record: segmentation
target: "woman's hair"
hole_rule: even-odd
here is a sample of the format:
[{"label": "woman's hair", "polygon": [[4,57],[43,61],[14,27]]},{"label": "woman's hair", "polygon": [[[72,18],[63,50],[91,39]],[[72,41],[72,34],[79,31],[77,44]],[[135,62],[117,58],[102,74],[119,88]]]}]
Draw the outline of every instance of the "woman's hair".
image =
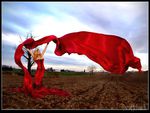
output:
[{"label": "woman's hair", "polygon": [[34,57],[32,58],[35,60],[40,56],[41,58],[41,53],[38,52],[40,51],[39,48],[36,48],[33,53]]}]

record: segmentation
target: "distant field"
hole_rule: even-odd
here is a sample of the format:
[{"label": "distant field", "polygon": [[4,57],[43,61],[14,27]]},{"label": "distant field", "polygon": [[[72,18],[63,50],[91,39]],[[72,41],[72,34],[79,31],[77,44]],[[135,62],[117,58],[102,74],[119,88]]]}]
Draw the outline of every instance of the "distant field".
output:
[{"label": "distant field", "polygon": [[148,72],[136,73],[129,72],[123,75],[119,75],[104,73],[96,73],[92,75],[88,73],[78,72],[46,72],[44,77],[43,80],[44,85],[48,87],[56,88],[60,88],[67,91],[71,93],[73,95],[70,97],[60,97],[56,95],[49,95],[42,99],[34,99],[29,96],[27,98],[24,94],[20,93],[11,93],[7,90],[12,87],[17,87],[22,86],[23,78],[23,74],[20,70],[14,71],[3,71],[2,74],[2,108],[5,109],[148,109],[148,76]]},{"label": "distant field", "polygon": [[[58,75],[63,76],[80,76],[87,75],[91,75],[91,73],[85,72],[51,72],[45,71],[44,75],[45,77],[48,76],[60,76]],[[14,69],[11,71],[3,71],[3,73],[17,74],[18,75],[23,76],[24,74],[22,70],[20,69]],[[36,71],[32,70],[31,74],[34,76],[35,72]]]}]

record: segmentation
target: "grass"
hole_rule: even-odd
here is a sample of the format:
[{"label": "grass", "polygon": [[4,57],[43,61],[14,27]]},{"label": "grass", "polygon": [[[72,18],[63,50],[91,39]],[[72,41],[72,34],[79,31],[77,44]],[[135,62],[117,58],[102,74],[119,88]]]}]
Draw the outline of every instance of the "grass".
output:
[{"label": "grass", "polygon": [[[62,76],[86,76],[90,74],[91,73],[83,72],[51,72],[45,71],[44,75],[45,77],[50,76],[57,76],[55,77]],[[2,72],[7,73],[13,74],[12,73],[22,76],[24,75],[23,70],[19,69],[12,69],[14,70],[10,70],[4,71],[2,69]],[[31,73],[31,75],[35,76],[34,75],[36,71],[34,70],[32,70]]]},{"label": "grass", "polygon": [[82,76],[89,75],[89,73],[79,72],[45,72],[45,76],[49,76],[53,75],[60,76],[58,75],[65,76]]}]

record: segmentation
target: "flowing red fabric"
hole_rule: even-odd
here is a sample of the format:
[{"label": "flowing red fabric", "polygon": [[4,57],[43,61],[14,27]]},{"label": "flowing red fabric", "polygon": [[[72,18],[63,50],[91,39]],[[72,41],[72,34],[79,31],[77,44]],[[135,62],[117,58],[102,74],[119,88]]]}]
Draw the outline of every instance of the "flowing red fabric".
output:
[{"label": "flowing red fabric", "polygon": [[[67,34],[59,38],[53,35],[47,36],[40,39],[36,41],[34,39],[30,38],[26,40],[16,48],[15,56],[14,56],[16,64],[22,68],[24,72],[24,83],[23,88],[17,90],[23,92],[26,94],[30,94],[34,97],[43,97],[43,95],[51,94],[55,94],[63,96],[66,96],[70,94],[66,92],[59,89],[50,89],[46,88],[42,85],[39,90],[33,87],[32,79],[27,69],[23,65],[21,61],[21,56],[25,53],[22,49],[23,46],[30,49],[34,48],[42,44],[47,43],[53,40],[56,44],[55,54],[59,56],[60,56],[66,53],[70,54],[72,53],[76,53],[80,55],[85,55],[90,59],[101,65],[105,70],[115,74],[121,74],[125,73],[129,66],[133,68],[139,69],[139,73],[141,70],[141,66],[140,59],[134,56],[132,49],[129,43],[124,39],[120,37],[112,35],[107,35],[98,33],[82,31],[80,32],[76,32]],[[43,61],[36,61],[36,62],[38,66],[42,66],[42,70],[40,72],[40,68],[37,68],[37,71],[35,79],[35,83],[38,84],[37,86],[42,84],[43,73],[44,73],[45,68],[43,68]]]},{"label": "flowing red fabric", "polygon": [[122,74],[127,70],[129,66],[133,68],[135,68],[141,71],[141,66],[140,59],[134,56],[132,49],[129,43],[124,39],[120,37],[112,35],[108,35],[90,32],[74,32],[76,33],[72,33],[62,36],[61,38],[57,38],[56,41],[57,46],[55,52],[56,55],[60,56],[64,54],[65,53],[71,54],[72,53],[77,53],[80,55],[84,54],[85,55],[90,59],[101,65],[105,70],[115,74]]},{"label": "flowing red fabric", "polygon": [[33,97],[34,98],[42,98],[47,95],[52,94],[62,96],[71,96],[68,92],[61,89],[55,88],[48,88],[44,87],[42,83],[42,79],[44,75],[45,70],[44,66],[43,62],[44,64],[44,59],[42,60],[38,60],[34,61],[37,63],[37,70],[35,74],[34,82],[33,83],[32,78],[30,74],[26,68],[27,67],[24,67],[21,61],[21,57],[24,53],[23,49],[22,51],[23,46],[24,46],[31,49],[32,48],[33,48],[44,43],[50,42],[52,40],[56,38],[53,36],[49,36],[51,37],[46,37],[41,40],[35,41],[31,38],[28,39],[18,46],[15,52],[15,55],[14,56],[16,64],[22,68],[24,72],[24,78],[23,87],[16,88],[12,88],[11,91],[16,92],[21,92],[25,94],[25,95],[29,95]]}]

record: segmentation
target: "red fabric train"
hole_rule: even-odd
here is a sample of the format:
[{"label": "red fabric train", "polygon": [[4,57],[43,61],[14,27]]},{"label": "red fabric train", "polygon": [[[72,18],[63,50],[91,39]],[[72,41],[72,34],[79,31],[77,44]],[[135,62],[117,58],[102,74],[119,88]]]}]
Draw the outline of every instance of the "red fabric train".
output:
[{"label": "red fabric train", "polygon": [[[66,53],[70,54],[73,53],[78,53],[79,55],[83,54],[87,56],[90,59],[101,65],[106,71],[117,74],[121,74],[125,73],[129,66],[130,67],[135,68],[139,70],[140,73],[141,69],[141,66],[140,59],[134,56],[132,49],[128,42],[124,39],[120,37],[112,35],[108,35],[90,32],[82,31],[80,32],[76,32],[67,34],[59,38],[53,35],[47,36],[40,39],[36,41],[34,39],[30,38],[26,40],[21,44],[17,47],[16,51],[14,56],[16,64],[23,69],[24,73],[24,84],[23,89],[27,94],[32,92],[33,94],[32,80],[32,79],[28,71],[23,65],[21,61],[21,56],[25,53],[22,49],[23,46],[30,49],[34,48],[42,44],[47,43],[53,40],[56,44],[55,54],[59,56],[60,56]],[[58,93],[62,93],[60,92],[58,91]]]}]

